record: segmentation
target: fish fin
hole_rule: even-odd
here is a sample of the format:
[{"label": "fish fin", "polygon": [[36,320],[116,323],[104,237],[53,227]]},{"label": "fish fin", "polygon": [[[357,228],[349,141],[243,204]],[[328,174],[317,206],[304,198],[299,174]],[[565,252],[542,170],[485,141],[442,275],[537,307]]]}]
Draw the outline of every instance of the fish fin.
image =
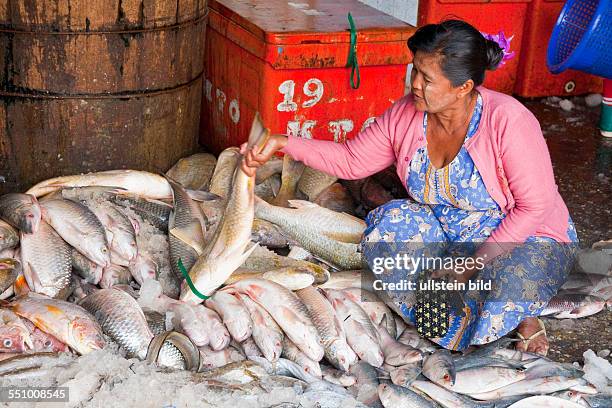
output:
[{"label": "fish fin", "polygon": [[320,206],[316,204],[309,201],[303,200],[288,200],[289,206],[296,209],[307,208],[315,208],[320,207]]},{"label": "fish fin", "polygon": [[210,192],[197,190],[185,189],[185,190],[190,198],[195,201],[202,202],[221,200],[223,198],[222,197],[216,194]]},{"label": "fish fin", "polygon": [[202,230],[201,226],[199,222],[191,222],[187,227],[179,228],[173,228],[168,232],[172,235],[195,250],[200,257],[204,251],[204,246],[202,240],[195,239],[197,236],[202,234]]},{"label": "fish fin", "polygon": [[31,290],[24,276],[25,275],[19,275],[14,283],[14,291],[16,296],[19,296],[27,294]]},{"label": "fish fin", "polygon": [[250,248],[246,249],[240,257],[240,264],[238,265],[243,265],[252,253],[256,250],[259,245],[259,243],[253,243],[253,244]]},{"label": "fish fin", "polygon": [[[32,263],[25,261],[22,266],[23,275],[19,275],[24,277],[26,282],[25,283],[30,289],[35,291],[37,287],[42,286],[41,282],[31,264]],[[17,290],[14,291],[17,293]]]},{"label": "fish fin", "polygon": [[270,136],[270,130],[266,128],[263,124],[262,119],[259,113],[260,112],[256,112],[252,124],[249,135],[247,144],[249,148],[257,148],[258,154],[266,143]]}]

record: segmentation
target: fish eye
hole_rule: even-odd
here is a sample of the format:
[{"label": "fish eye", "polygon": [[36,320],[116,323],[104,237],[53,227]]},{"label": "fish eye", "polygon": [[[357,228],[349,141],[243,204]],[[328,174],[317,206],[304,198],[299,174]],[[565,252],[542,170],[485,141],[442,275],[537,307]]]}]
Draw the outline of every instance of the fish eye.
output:
[{"label": "fish eye", "polygon": [[53,343],[49,340],[47,340],[46,342],[45,340],[44,346],[47,347],[51,346],[52,344]]},{"label": "fish eye", "polygon": [[10,339],[4,339],[3,344],[5,348],[8,348],[12,346],[12,340]]}]

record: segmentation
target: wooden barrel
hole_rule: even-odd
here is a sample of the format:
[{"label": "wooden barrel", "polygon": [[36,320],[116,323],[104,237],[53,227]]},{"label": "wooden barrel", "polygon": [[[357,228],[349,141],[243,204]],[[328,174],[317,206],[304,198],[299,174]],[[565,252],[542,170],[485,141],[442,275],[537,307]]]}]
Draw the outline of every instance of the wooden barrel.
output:
[{"label": "wooden barrel", "polygon": [[207,15],[207,0],[20,0],[0,2],[0,192],[21,191],[35,183],[54,176],[120,168],[140,169],[157,172],[165,171],[179,158],[197,149]]}]

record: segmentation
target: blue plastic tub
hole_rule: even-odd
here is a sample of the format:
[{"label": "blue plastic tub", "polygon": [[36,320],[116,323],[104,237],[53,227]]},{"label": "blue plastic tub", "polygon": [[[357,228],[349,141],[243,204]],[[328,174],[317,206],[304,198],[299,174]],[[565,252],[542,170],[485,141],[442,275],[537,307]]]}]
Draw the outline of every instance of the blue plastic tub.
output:
[{"label": "blue plastic tub", "polygon": [[612,78],[612,0],[568,0],[562,10],[553,31],[549,42],[547,54],[547,65],[551,72],[556,74],[569,69],[579,70],[606,78]]}]

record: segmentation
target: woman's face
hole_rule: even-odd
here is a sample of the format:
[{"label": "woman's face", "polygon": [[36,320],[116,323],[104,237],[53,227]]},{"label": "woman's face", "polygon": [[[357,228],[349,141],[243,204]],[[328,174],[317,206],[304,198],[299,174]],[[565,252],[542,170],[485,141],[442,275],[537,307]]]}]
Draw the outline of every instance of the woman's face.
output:
[{"label": "woman's face", "polygon": [[413,62],[413,67],[411,75],[411,85],[415,106],[418,111],[426,111],[430,113],[435,113],[443,111],[457,101],[462,93],[462,87],[453,87],[451,82],[445,76],[439,63],[441,57],[436,54],[432,54],[421,52],[417,52],[414,57]]}]

